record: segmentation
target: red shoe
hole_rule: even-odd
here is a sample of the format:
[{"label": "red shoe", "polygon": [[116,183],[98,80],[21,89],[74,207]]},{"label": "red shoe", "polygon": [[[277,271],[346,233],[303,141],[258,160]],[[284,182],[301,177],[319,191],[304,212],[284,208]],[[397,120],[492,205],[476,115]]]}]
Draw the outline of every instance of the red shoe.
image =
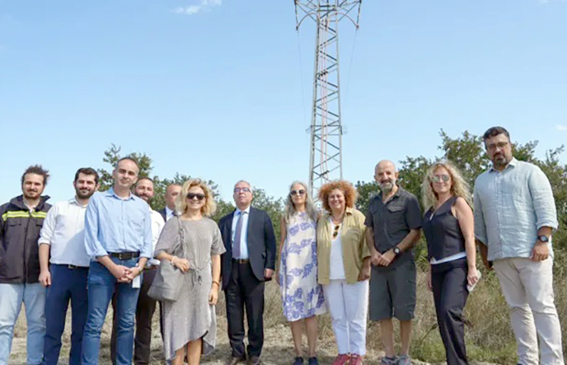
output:
[{"label": "red shoe", "polygon": [[349,365],[363,365],[363,356],[356,354],[352,354],[350,358],[350,360]]},{"label": "red shoe", "polygon": [[350,356],[347,354],[339,354],[333,362],[332,365],[344,365],[348,363],[350,359]]}]

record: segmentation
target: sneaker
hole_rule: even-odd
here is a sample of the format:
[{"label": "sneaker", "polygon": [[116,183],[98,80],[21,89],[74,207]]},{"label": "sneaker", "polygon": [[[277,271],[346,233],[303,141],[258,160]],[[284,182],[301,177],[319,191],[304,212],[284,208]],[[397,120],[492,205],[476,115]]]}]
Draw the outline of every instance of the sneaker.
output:
[{"label": "sneaker", "polygon": [[412,365],[411,361],[411,357],[408,355],[399,355],[397,359],[397,365]]},{"label": "sneaker", "polygon": [[299,357],[296,357],[293,363],[293,365],[302,365],[304,364],[304,360],[303,358],[298,356]]},{"label": "sneaker", "polygon": [[380,365],[397,365],[397,361],[396,357],[388,357],[384,356],[381,360]]},{"label": "sneaker", "polygon": [[319,365],[317,357],[310,357],[308,360],[308,365]]},{"label": "sneaker", "polygon": [[348,363],[350,359],[350,356],[347,354],[339,354],[333,362],[332,365],[343,365]]},{"label": "sneaker", "polygon": [[356,354],[352,354],[350,358],[350,360],[349,365],[363,365],[363,356]]}]

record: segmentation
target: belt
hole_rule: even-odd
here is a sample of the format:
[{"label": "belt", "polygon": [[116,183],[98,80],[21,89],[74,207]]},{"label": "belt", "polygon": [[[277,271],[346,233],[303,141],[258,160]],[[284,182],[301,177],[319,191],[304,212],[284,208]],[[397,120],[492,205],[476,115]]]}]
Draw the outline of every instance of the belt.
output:
[{"label": "belt", "polygon": [[122,260],[128,260],[134,258],[136,258],[140,256],[140,252],[119,252],[117,253],[109,252],[110,257],[114,257],[119,259]]},{"label": "belt", "polygon": [[248,259],[234,259],[233,257],[232,262],[235,263],[242,264],[246,264],[250,262],[250,260]]},{"label": "belt", "polygon": [[64,267],[71,270],[89,270],[89,267],[72,265],[73,264],[55,264],[53,265]]}]

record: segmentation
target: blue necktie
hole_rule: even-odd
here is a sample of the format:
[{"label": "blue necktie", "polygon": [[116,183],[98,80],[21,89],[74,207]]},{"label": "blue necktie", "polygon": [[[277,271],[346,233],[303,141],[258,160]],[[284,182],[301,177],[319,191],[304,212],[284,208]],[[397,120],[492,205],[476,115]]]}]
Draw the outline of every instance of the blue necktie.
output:
[{"label": "blue necktie", "polygon": [[239,216],[236,227],[233,245],[233,253],[232,257],[235,258],[241,258],[241,239],[242,231],[243,219],[244,221],[243,216],[246,212],[244,211],[239,212]]}]

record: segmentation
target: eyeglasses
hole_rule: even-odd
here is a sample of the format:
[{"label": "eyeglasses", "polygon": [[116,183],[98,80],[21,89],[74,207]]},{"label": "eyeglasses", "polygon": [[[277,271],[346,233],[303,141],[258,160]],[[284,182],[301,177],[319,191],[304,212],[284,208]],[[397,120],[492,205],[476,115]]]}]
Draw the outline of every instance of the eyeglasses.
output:
[{"label": "eyeglasses", "polygon": [[245,193],[251,192],[251,189],[247,187],[241,187],[243,188],[237,187],[235,188],[234,189],[234,193],[246,192]]},{"label": "eyeglasses", "polygon": [[299,189],[301,190],[292,190],[290,191],[290,195],[294,196],[297,195],[303,195],[307,192],[303,189]]},{"label": "eyeglasses", "polygon": [[200,201],[204,199],[205,199],[206,196],[204,194],[194,193],[188,193],[187,196],[188,199],[192,200],[196,198]]},{"label": "eyeglasses", "polygon": [[339,225],[335,225],[333,233],[333,238],[334,240],[337,236],[339,232],[340,224]]},{"label": "eyeglasses", "polygon": [[447,182],[449,182],[450,178],[450,176],[448,175],[435,175],[431,177],[431,179],[432,181],[438,183],[442,181],[446,183]]},{"label": "eyeglasses", "polygon": [[486,146],[487,150],[493,151],[497,149],[495,148],[502,149],[503,149],[508,146],[509,142],[497,142],[499,143],[490,144]]}]

